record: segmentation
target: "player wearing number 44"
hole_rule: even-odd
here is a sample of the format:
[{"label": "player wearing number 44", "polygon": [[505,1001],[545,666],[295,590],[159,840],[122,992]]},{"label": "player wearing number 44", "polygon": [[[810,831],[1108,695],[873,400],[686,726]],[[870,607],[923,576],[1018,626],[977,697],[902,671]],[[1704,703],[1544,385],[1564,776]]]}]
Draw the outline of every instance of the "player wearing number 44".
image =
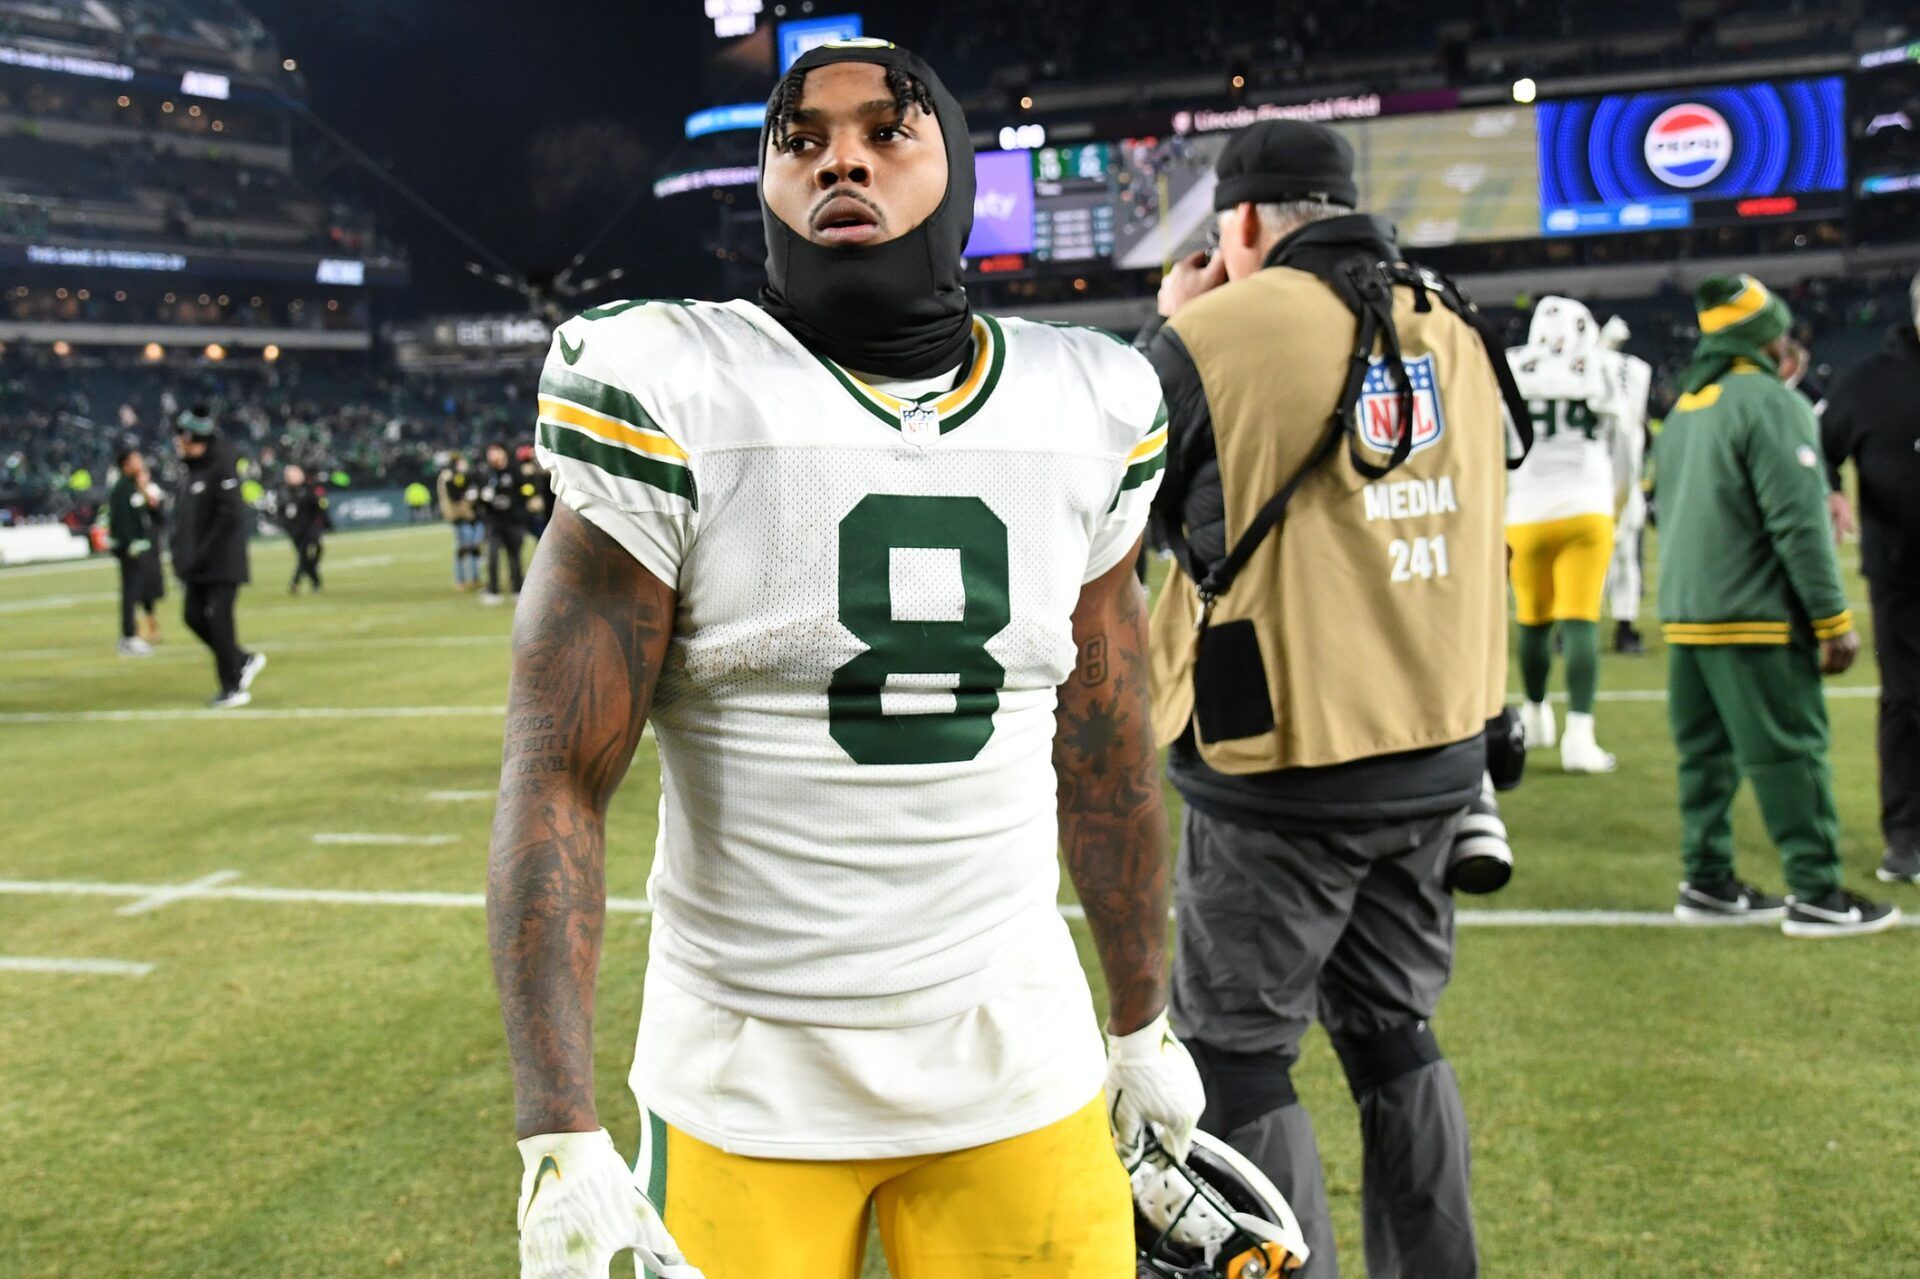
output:
[{"label": "player wearing number 44", "polygon": [[[957,273],[973,210],[973,154],[959,106],[919,58],[878,40],[810,51],[774,91],[761,142],[769,282],[759,304],[632,301],[595,308],[560,327],[540,382],[538,444],[559,502],[517,610],[512,694],[488,893],[492,950],[508,1033],[525,1167],[520,1228],[525,1275],[598,1277],[629,1246],[652,1274],[732,1279],[768,1274],[856,1279],[871,1212],[900,1279],[1131,1275],[1135,1255],[1128,1179],[1114,1146],[1138,1147],[1146,1123],[1183,1151],[1203,1103],[1197,1071],[1166,1027],[1167,835],[1149,719],[1143,592],[1133,570],[1166,439],[1160,388],[1146,361],[1106,333],[973,314]],[[650,720],[662,765],[660,832],[647,893],[655,908],[631,1086],[646,1116],[636,1173],[599,1131],[591,1053],[609,803]],[[1057,899],[1061,846],[1111,993],[1106,1045]],[[635,832],[614,829],[614,857],[636,858]]]},{"label": "player wearing number 44", "polygon": [[1519,658],[1526,699],[1521,713],[1529,747],[1553,747],[1556,727],[1547,697],[1554,627],[1560,629],[1570,709],[1559,742],[1563,769],[1576,773],[1611,773],[1616,759],[1596,742],[1593,715],[1598,675],[1600,607],[1614,548],[1614,528],[1637,483],[1644,437],[1645,395],[1628,375],[1626,358],[1602,346],[1599,328],[1585,305],[1567,298],[1546,297],[1536,307],[1527,344],[1507,352],[1515,379],[1534,420],[1534,448],[1509,480],[1506,535],[1511,554],[1511,578],[1519,627]]}]

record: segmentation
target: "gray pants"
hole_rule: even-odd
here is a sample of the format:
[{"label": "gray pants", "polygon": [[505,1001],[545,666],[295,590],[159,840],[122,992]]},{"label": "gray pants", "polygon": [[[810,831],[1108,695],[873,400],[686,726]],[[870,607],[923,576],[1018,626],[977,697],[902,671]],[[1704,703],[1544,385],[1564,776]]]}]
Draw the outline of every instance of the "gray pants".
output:
[{"label": "gray pants", "polygon": [[1470,1279],[1479,1273],[1470,1203],[1468,1132],[1457,1081],[1427,1026],[1451,973],[1454,909],[1443,879],[1461,812],[1358,831],[1286,835],[1235,825],[1188,808],[1175,890],[1178,928],[1172,1003],[1173,1020],[1200,1067],[1209,1097],[1201,1126],[1240,1150],[1272,1179],[1299,1216],[1314,1257],[1299,1279],[1337,1279],[1338,1269],[1320,1161],[1311,1122],[1287,1079],[1304,1035],[1317,1016],[1335,1044],[1359,1108],[1364,1151],[1363,1208],[1366,1258],[1371,1279]]}]

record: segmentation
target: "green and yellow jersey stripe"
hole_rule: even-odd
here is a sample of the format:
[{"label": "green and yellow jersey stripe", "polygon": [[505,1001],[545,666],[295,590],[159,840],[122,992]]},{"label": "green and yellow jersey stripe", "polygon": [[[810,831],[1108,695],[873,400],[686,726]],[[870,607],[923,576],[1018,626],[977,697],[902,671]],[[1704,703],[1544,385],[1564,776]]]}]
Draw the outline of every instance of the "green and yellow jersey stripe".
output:
[{"label": "green and yellow jersey stripe", "polygon": [[658,426],[637,399],[621,389],[564,370],[549,368],[541,376],[538,400],[538,432],[540,445],[555,453],[595,467],[619,479],[640,483],[682,498],[697,508],[697,490],[685,450]]}]

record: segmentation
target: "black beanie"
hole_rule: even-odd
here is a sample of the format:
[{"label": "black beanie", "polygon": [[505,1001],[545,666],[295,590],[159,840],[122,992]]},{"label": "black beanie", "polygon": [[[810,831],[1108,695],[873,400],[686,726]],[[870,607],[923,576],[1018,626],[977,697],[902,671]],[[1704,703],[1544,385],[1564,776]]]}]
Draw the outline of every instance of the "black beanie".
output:
[{"label": "black beanie", "polygon": [[1328,126],[1301,121],[1281,120],[1256,123],[1231,137],[1216,163],[1215,211],[1227,210],[1244,202],[1274,203],[1313,198],[1349,208],[1357,206],[1358,192],[1354,177],[1355,154],[1347,140]]}]

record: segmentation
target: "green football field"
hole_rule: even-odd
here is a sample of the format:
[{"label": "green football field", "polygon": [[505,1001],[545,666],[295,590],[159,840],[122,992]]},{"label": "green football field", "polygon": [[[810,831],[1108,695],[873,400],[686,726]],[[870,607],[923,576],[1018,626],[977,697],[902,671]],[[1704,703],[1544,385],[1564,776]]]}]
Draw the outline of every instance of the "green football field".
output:
[{"label": "green football field", "polygon": [[[262,544],[240,613],[242,639],[271,656],[247,711],[206,713],[211,663],[179,624],[177,591],[165,604],[166,644],[150,661],[115,657],[115,574],[107,563],[0,571],[0,1137],[11,1166],[0,1204],[0,1277],[510,1276],[519,1168],[503,1044],[490,982],[481,898],[508,660],[509,615],[449,589],[450,533],[437,527],[343,535],[330,543],[325,596],[287,598],[285,545]],[[1463,917],[1456,979],[1435,1026],[1461,1077],[1473,1126],[1478,1222],[1488,1276],[1920,1276],[1917,986],[1920,930],[1827,943],[1790,942],[1771,929],[1693,930],[1662,926],[1678,877],[1671,751],[1664,728],[1662,657],[1605,661],[1599,735],[1623,762],[1612,777],[1566,777],[1544,756],[1504,806],[1519,858],[1515,883]],[[637,1112],[624,1084],[648,935],[641,902],[654,832],[657,769],[648,739],[614,807],[600,1025],[600,1110],[617,1138],[632,1146]],[[1832,684],[1834,755],[1850,882],[1868,888],[1877,858],[1872,662]],[[1360,1275],[1358,1133],[1337,1063],[1317,1031],[1295,1078],[1319,1123],[1347,1275]],[[1748,875],[1777,892],[1781,879],[1749,800],[1737,816]],[[1900,888],[1897,900],[1920,915],[1920,891]]]}]

